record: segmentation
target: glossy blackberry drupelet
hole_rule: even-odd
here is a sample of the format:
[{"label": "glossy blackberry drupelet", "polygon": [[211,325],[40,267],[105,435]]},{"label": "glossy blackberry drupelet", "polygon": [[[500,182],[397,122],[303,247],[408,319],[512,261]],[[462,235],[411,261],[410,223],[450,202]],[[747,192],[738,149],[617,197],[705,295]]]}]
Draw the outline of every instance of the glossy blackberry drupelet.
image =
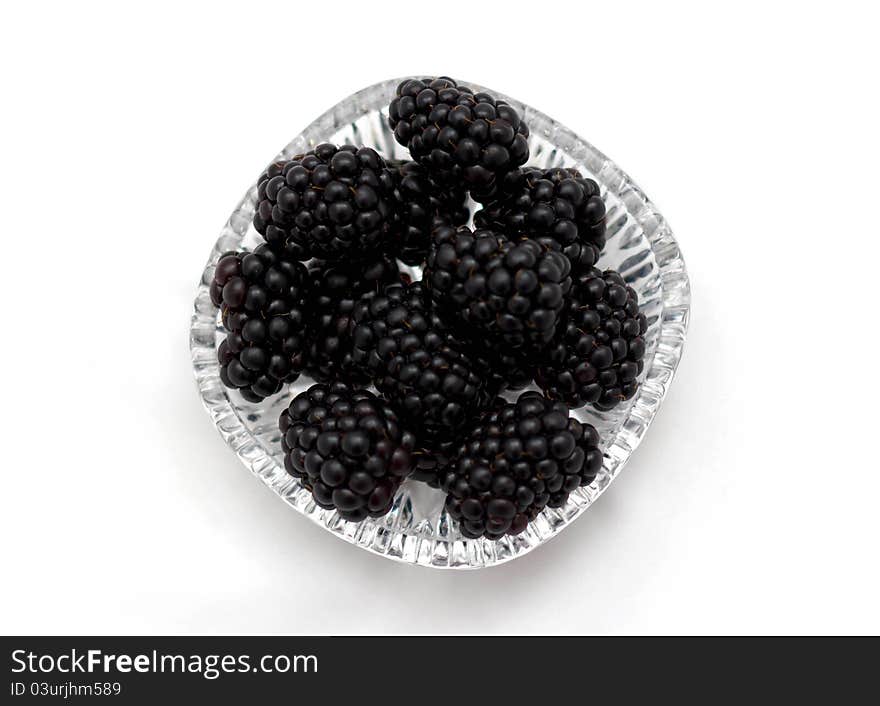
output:
[{"label": "glossy blackberry drupelet", "polygon": [[525,164],[529,155],[528,128],[515,109],[485,93],[477,93],[447,77],[405,80],[399,85],[389,107],[389,122],[398,143],[408,148],[413,159],[435,174],[454,178],[473,188],[490,189],[498,176]]},{"label": "glossy blackberry drupelet", "polygon": [[575,169],[552,168],[545,170],[534,168],[525,168],[508,173],[499,183],[493,196],[486,201],[484,208],[475,214],[475,224],[481,228],[493,228],[509,234],[521,233],[533,238],[551,238],[560,244],[564,252],[572,262],[574,271],[582,271],[595,264],[605,244],[605,208],[597,183],[584,177]]},{"label": "glossy blackberry drupelet", "polygon": [[361,386],[369,384],[369,377],[352,362],[351,319],[354,307],[359,298],[367,293],[380,291],[388,284],[399,282],[401,275],[395,260],[384,254],[363,262],[330,264],[326,263],[314,263],[309,270],[311,282],[308,304],[308,327],[309,337],[307,374],[320,382],[342,381]]},{"label": "glossy blackberry drupelet", "polygon": [[412,434],[402,429],[393,410],[369,391],[353,389],[341,383],[330,385],[316,384],[295,397],[279,418],[285,469],[311,492],[317,504],[326,509],[336,509],[343,519],[358,522],[369,516],[377,517],[388,513],[399,485],[413,470],[413,454],[415,439]]},{"label": "glossy blackberry drupelet", "polygon": [[475,340],[485,339],[513,350],[524,349],[539,350],[552,339],[571,284],[569,260],[550,244],[528,239],[512,240],[492,231],[442,227],[434,231],[433,246],[424,271],[424,279],[438,310],[456,318]]},{"label": "glossy blackberry drupelet", "polygon": [[647,319],[639,312],[638,294],[626,284],[620,274],[612,270],[600,271],[594,268],[575,279],[567,309],[553,343],[548,349],[536,373],[536,382],[550,398],[563,401],[573,409],[590,403],[599,410],[608,410],[634,395],[638,387],[637,377],[643,371],[646,346],[644,336],[647,330]]},{"label": "glossy blackberry drupelet", "polygon": [[406,264],[416,266],[423,265],[430,248],[431,233],[435,227],[444,224],[454,226],[466,224],[470,217],[467,191],[457,182],[444,182],[431,176],[425,168],[415,162],[394,160],[387,162],[395,181],[395,207],[399,219],[400,243],[395,250],[395,255]]},{"label": "glossy blackberry drupelet", "polygon": [[312,151],[284,162],[276,162],[269,166],[258,180],[258,201],[254,218],[254,226],[268,242],[277,246],[283,245],[291,255],[303,260],[313,257],[330,260],[355,257],[384,248],[395,234],[396,220],[393,204],[394,180],[383,159],[372,148],[321,144]]},{"label": "glossy blackberry drupelet", "polygon": [[602,465],[598,434],[592,426],[571,418],[564,404],[547,400],[534,390],[522,394],[514,404],[497,399],[495,408],[482,419],[472,431],[443,477],[441,487],[447,494],[446,507],[450,515],[460,523],[462,535],[471,538],[486,537],[493,540],[520,533],[546,506],[557,507],[564,505],[572,491],[593,481]]},{"label": "glossy blackberry drupelet", "polygon": [[279,258],[268,244],[262,244],[252,253],[226,253],[218,261],[210,288],[211,301],[221,309],[222,322],[229,334],[218,348],[218,359],[221,366],[220,378],[227,387],[239,389],[245,399],[255,403],[279,392],[283,384],[295,381],[305,365],[305,301],[307,294],[307,271],[301,263]]},{"label": "glossy blackberry drupelet", "polygon": [[391,285],[379,294],[365,296],[355,306],[353,317],[353,359],[372,379],[379,392],[391,403],[402,419],[427,447],[458,439],[466,426],[482,411],[491,398],[486,389],[486,377],[478,362],[464,349],[460,348],[431,312],[429,298],[421,283],[417,282],[407,285]]}]

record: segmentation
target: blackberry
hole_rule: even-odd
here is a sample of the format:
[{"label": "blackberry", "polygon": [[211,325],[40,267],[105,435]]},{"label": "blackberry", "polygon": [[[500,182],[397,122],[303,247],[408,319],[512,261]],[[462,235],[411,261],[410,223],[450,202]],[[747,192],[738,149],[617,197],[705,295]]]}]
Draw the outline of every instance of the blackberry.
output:
[{"label": "blackberry", "polygon": [[308,304],[309,330],[308,365],[305,372],[319,382],[345,381],[357,385],[367,385],[370,379],[353,363],[350,332],[352,312],[358,299],[366,293],[383,289],[385,285],[400,281],[400,273],[396,262],[388,256],[381,255],[371,262],[329,265],[325,263],[318,263],[310,269],[311,286]]},{"label": "blackberry", "polygon": [[556,336],[536,374],[536,382],[550,398],[563,401],[574,409],[589,403],[601,410],[611,409],[622,401],[632,398],[638,387],[637,379],[644,367],[646,317],[640,313],[637,294],[631,287],[627,286],[620,274],[612,270],[601,271],[594,268],[575,279],[568,306]]},{"label": "blackberry", "polygon": [[365,296],[356,304],[353,315],[353,360],[370,375],[377,389],[394,406],[401,418],[429,448],[433,445],[456,439],[473,418],[481,412],[490,398],[486,391],[486,380],[479,363],[445,331],[441,321],[431,314],[429,297],[419,281],[408,285],[391,285],[379,294]]},{"label": "blackberry", "polygon": [[521,233],[533,238],[551,238],[558,242],[573,264],[575,271],[593,267],[605,245],[605,208],[597,183],[584,177],[575,169],[554,168],[550,169],[525,168],[511,172],[499,184],[493,196],[485,200],[485,207],[475,214],[475,224],[481,228],[492,228],[509,233]]},{"label": "blackberry", "polygon": [[440,227],[434,233],[433,246],[424,271],[424,279],[438,308],[456,318],[472,331],[474,338],[482,337],[515,350],[524,348],[539,349],[552,339],[571,284],[569,260],[549,244],[529,239],[511,240],[490,230],[471,231],[467,228]]},{"label": "blackberry", "polygon": [[492,397],[505,390],[518,390],[527,386],[534,380],[535,364],[523,351],[513,351],[493,345],[468,331],[466,326],[456,324],[454,313],[449,312],[441,316],[437,307],[433,307],[432,312],[433,327],[444,330],[451,344],[459,350],[466,350],[486,380],[486,387]]},{"label": "blackberry", "polygon": [[443,182],[431,176],[428,171],[416,162],[395,160],[387,162],[395,181],[394,195],[400,230],[400,245],[394,254],[407,265],[417,266],[423,264],[430,248],[431,231],[439,225],[446,224],[455,226],[466,224],[470,217],[467,191],[458,184]]},{"label": "blackberry", "polygon": [[258,180],[258,200],[253,224],[269,243],[286,247],[289,253],[302,260],[314,257],[329,259],[349,258],[380,249],[389,243],[396,229],[393,205],[394,180],[382,159],[374,149],[346,145],[339,147],[329,144],[321,144],[312,151],[269,166]]},{"label": "blackberry", "polygon": [[246,400],[257,402],[279,392],[283,384],[295,381],[305,364],[305,316],[304,305],[307,289],[307,271],[301,263],[280,258],[267,244],[262,244],[252,253],[225,253],[218,261],[210,287],[211,301],[221,309],[222,322],[229,334],[218,348],[218,359],[221,365],[220,378],[227,387],[238,389]]},{"label": "blackberry", "polygon": [[[442,331],[447,340],[448,345],[452,350],[466,351],[472,367],[483,381],[484,392],[480,410],[484,409],[490,405],[495,396],[505,390],[518,390],[531,383],[534,376],[534,365],[523,358],[504,351],[481,346],[475,341],[471,341],[459,335],[457,331],[437,315],[436,311],[431,312],[431,330]],[[417,468],[412,477],[433,487],[438,488],[441,478],[453,458],[461,439],[461,432],[444,437],[442,441],[433,440],[430,444],[419,449],[417,456]]]},{"label": "blackberry", "polygon": [[415,440],[412,434],[401,429],[394,411],[369,391],[353,389],[341,383],[330,385],[316,384],[295,397],[279,418],[285,469],[311,492],[317,504],[326,509],[336,509],[343,519],[358,522],[369,516],[377,517],[388,513],[399,485],[413,470],[413,452]]},{"label": "blackberry", "polygon": [[[468,339],[460,335],[448,322],[437,314],[436,310],[431,311],[431,330],[442,331],[451,350],[466,351],[473,368],[484,382],[484,395],[481,410],[489,406],[497,395],[505,390],[518,390],[531,383],[534,376],[534,365],[523,357],[503,350],[481,345],[478,341]],[[429,446],[421,448],[417,454],[417,468],[412,477],[438,489],[442,477],[453,458],[461,439],[461,433],[451,435],[444,441],[433,441]]]},{"label": "blackberry", "polygon": [[441,487],[447,494],[446,507],[450,515],[459,522],[462,534],[470,538],[486,537],[494,540],[508,534],[519,534],[546,506],[557,507],[564,505],[572,491],[593,481],[602,465],[598,434],[593,427],[570,417],[567,408],[561,403],[548,400],[535,391],[524,392],[514,404],[500,400],[472,431],[443,477]]},{"label": "blackberry", "polygon": [[389,107],[389,122],[398,143],[408,148],[412,158],[433,173],[453,178],[479,190],[490,188],[498,176],[526,163],[529,155],[528,128],[515,109],[505,102],[485,93],[477,93],[447,77],[405,80],[399,85]]}]

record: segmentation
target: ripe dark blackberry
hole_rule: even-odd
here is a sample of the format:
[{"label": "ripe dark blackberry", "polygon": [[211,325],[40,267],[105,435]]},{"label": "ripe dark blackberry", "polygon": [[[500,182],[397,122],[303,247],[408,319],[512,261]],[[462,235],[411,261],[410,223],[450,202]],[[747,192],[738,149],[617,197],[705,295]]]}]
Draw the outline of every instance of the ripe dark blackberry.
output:
[{"label": "ripe dark blackberry", "polygon": [[589,403],[601,410],[607,410],[632,397],[638,388],[637,378],[644,368],[646,317],[640,313],[637,294],[631,287],[627,286],[620,274],[612,270],[600,271],[594,268],[575,279],[567,308],[557,334],[536,373],[536,382],[550,398],[563,401],[574,409]]},{"label": "ripe dark blackberry", "polygon": [[530,239],[510,240],[504,236],[488,230],[442,227],[435,230],[433,244],[424,273],[424,279],[439,310],[455,317],[469,328],[476,339],[484,338],[512,349],[540,349],[552,339],[571,284],[569,260],[557,249]]},{"label": "ripe dark blackberry", "polygon": [[593,481],[602,465],[598,434],[593,427],[570,417],[567,409],[562,403],[550,401],[533,390],[522,394],[514,404],[498,400],[494,409],[481,420],[471,433],[443,478],[441,486],[447,494],[446,507],[450,515],[460,523],[462,535],[471,538],[486,537],[493,540],[519,533],[547,506],[558,507],[564,505],[572,491]]},{"label": "ripe dark blackberry", "polygon": [[605,208],[597,183],[584,177],[575,169],[554,168],[550,169],[525,168],[508,173],[498,185],[493,195],[484,201],[485,207],[475,214],[475,224],[481,228],[494,228],[506,233],[521,233],[536,239],[548,237],[559,243],[577,271],[594,266],[605,244]]},{"label": "ripe dark blackberry", "polygon": [[[534,364],[523,356],[488,346],[462,336],[447,320],[439,316],[436,310],[431,310],[431,330],[442,331],[450,348],[454,350],[466,351],[473,368],[484,382],[484,395],[480,410],[490,406],[496,395],[506,390],[518,390],[532,383],[534,375]],[[452,435],[445,441],[434,441],[427,446],[420,448],[417,454],[417,467],[412,477],[437,488],[461,441],[461,433]]]},{"label": "ripe dark blackberry", "polygon": [[285,469],[311,492],[317,504],[326,509],[336,509],[343,519],[357,522],[366,518],[384,515],[390,510],[394,496],[402,480],[412,473],[415,439],[411,433],[402,430],[392,409],[369,391],[353,389],[341,383],[330,385],[316,384],[295,397],[279,418]]},{"label": "ripe dark blackberry", "polygon": [[466,350],[486,380],[486,388],[492,397],[506,390],[520,390],[533,382],[536,364],[526,352],[516,350],[512,351],[484,340],[457,320],[454,312],[441,313],[438,307],[434,306],[432,312],[433,325],[444,330],[451,344],[459,350]]},{"label": "ripe dark blackberry", "polygon": [[210,288],[211,301],[221,309],[222,322],[229,334],[218,348],[221,381],[228,387],[239,389],[244,398],[254,403],[279,392],[283,384],[295,381],[305,364],[305,301],[307,290],[307,271],[301,263],[280,258],[268,244],[262,244],[252,253],[226,253],[218,261]]},{"label": "ripe dark blackberry", "polygon": [[407,285],[391,285],[380,293],[362,298],[355,307],[353,317],[353,360],[370,375],[377,389],[394,406],[401,418],[428,447],[458,438],[463,430],[484,408],[490,398],[486,391],[487,382],[479,363],[445,331],[439,319],[431,315],[429,298],[420,281]]},{"label": "ripe dark blackberry", "polygon": [[[534,376],[534,365],[523,357],[501,350],[479,345],[477,341],[469,340],[461,335],[434,311],[431,311],[431,329],[437,331],[442,331],[451,350],[466,351],[473,368],[484,382],[484,393],[480,411],[491,405],[495,396],[506,390],[518,390],[530,384]],[[442,477],[453,458],[461,439],[461,433],[449,435],[444,441],[434,440],[429,444],[420,448],[417,454],[417,467],[412,477],[438,489]]]},{"label": "ripe dark blackberry", "polygon": [[373,149],[346,145],[339,147],[329,144],[321,144],[312,151],[287,161],[272,163],[260,177],[258,183],[258,200],[253,224],[268,242],[277,246],[284,245],[289,253],[302,260],[314,257],[331,260],[358,256],[384,247],[394,235],[396,226],[393,205],[393,179],[382,158]]},{"label": "ripe dark blackberry", "polygon": [[431,176],[428,171],[416,162],[395,160],[387,162],[395,181],[394,196],[400,231],[400,243],[394,254],[407,265],[417,266],[423,264],[430,248],[432,229],[443,224],[455,226],[466,224],[470,216],[467,191],[455,182],[444,182]]},{"label": "ripe dark blackberry", "polygon": [[320,382],[343,381],[358,385],[369,384],[369,377],[353,363],[350,331],[352,312],[358,299],[369,292],[379,291],[387,285],[400,281],[400,273],[396,261],[382,254],[371,261],[329,265],[325,263],[314,264],[309,271],[311,282],[308,304],[308,323],[309,337],[307,374]]},{"label": "ripe dark blackberry", "polygon": [[485,93],[477,93],[447,77],[405,80],[399,85],[389,107],[389,121],[397,141],[408,149],[413,159],[434,173],[452,177],[478,189],[490,188],[498,176],[526,163],[529,155],[528,128],[515,109],[505,102]]}]

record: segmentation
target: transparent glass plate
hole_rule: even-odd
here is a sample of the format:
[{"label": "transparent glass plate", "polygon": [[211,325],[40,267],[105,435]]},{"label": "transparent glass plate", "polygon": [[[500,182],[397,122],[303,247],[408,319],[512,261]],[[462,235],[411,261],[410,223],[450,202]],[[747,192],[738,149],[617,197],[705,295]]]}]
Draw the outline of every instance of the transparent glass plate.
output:
[{"label": "transparent glass plate", "polygon": [[[531,131],[529,164],[542,167],[575,166],[600,184],[607,208],[608,242],[598,266],[617,269],[638,293],[642,311],[648,319],[646,362],[638,394],[607,414],[580,409],[572,414],[595,425],[601,435],[605,464],[592,485],[575,491],[564,508],[544,510],[521,534],[498,541],[465,539],[444,509],[443,494],[415,481],[404,482],[388,515],[356,524],[342,520],[337,513],[317,507],[308,491],[284,470],[277,419],[292,396],[313,382],[303,377],[285,393],[259,404],[251,404],[221,384],[215,348],[224,337],[217,310],[210,301],[208,288],[218,256],[228,250],[252,249],[260,240],[252,225],[257,189],[252,185],[227,222],[213,248],[199,285],[191,328],[191,355],[200,395],[219,432],[241,461],[287,504],[338,537],[383,557],[434,568],[483,568],[518,558],[550,539],[583,513],[612,482],[643,438],[664,397],[681,356],[689,315],[690,291],[685,265],[670,228],[645,195],[620,168],[572,131],[521,102],[467,81],[463,83],[505,99],[523,115]],[[371,146],[386,157],[409,158],[405,150],[396,143],[387,123],[387,107],[400,80],[393,78],[357,92],[327,111],[293,139],[275,158],[287,158],[308,151],[321,142],[346,143]]]}]

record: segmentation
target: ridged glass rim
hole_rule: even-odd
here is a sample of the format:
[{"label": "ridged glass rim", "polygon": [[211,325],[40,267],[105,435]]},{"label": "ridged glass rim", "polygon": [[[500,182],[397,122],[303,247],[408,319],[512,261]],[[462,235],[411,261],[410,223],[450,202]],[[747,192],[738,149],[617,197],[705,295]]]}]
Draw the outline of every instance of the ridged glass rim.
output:
[{"label": "ridged glass rim", "polygon": [[[475,90],[488,92],[512,104],[524,117],[532,131],[585,165],[600,184],[619,199],[630,216],[640,226],[654,255],[662,286],[660,326],[656,351],[628,414],[613,437],[604,440],[604,465],[595,483],[574,493],[566,505],[554,511],[545,510],[530,526],[529,532],[497,541],[430,539],[390,529],[343,521],[336,513],[317,508],[309,493],[263,449],[236,413],[220,380],[215,345],[209,333],[216,329],[217,309],[211,304],[208,288],[210,277],[219,255],[240,245],[250,226],[256,200],[256,184],[252,185],[229,218],[212,250],[197,291],[190,331],[190,346],[196,381],[202,401],[223,439],[245,465],[289,505],[336,536],[380,556],[405,563],[436,568],[474,569],[498,565],[522,556],[553,537],[583,513],[610,485],[644,437],[668,390],[681,357],[689,319],[690,286],[680,249],[665,219],[633,180],[604,154],[569,129],[522,102],[471,82],[461,81]],[[281,159],[307,151],[365,113],[387,104],[403,77],[379,82],[347,97],[314,120],[274,158]]]}]

